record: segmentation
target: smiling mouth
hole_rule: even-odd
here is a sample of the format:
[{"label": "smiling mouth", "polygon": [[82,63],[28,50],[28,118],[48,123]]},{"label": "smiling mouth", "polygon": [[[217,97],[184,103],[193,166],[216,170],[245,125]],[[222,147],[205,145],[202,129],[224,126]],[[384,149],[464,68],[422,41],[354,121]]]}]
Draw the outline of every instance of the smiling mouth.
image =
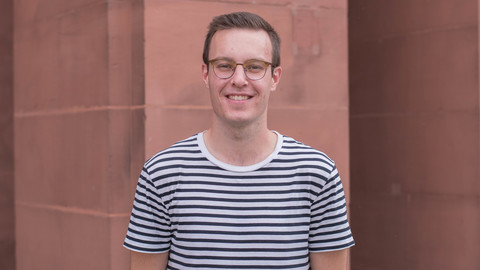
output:
[{"label": "smiling mouth", "polygon": [[228,95],[227,98],[231,100],[240,101],[247,100],[251,98],[250,96],[240,95]]}]

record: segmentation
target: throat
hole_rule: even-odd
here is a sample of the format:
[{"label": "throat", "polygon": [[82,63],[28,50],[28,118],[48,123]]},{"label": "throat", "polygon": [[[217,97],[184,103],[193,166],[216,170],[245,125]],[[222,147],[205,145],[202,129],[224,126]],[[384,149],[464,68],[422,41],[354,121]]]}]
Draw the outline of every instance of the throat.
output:
[{"label": "throat", "polygon": [[266,159],[274,152],[277,144],[277,134],[271,131],[262,136],[258,134],[256,138],[232,137],[222,136],[219,138],[209,130],[204,133],[204,142],[209,152],[217,159],[225,163],[236,166],[248,166],[260,163]]}]

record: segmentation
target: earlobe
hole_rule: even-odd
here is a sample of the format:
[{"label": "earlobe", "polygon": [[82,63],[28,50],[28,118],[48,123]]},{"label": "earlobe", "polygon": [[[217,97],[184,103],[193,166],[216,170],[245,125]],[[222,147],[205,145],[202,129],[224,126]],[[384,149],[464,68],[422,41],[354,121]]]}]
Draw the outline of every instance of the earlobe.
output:
[{"label": "earlobe", "polygon": [[275,91],[277,87],[281,77],[282,72],[282,68],[279,66],[274,69],[272,76],[272,82],[271,91]]},{"label": "earlobe", "polygon": [[204,82],[206,87],[207,87],[207,89],[209,88],[208,77],[208,69],[206,65],[204,64],[202,64],[202,78]]}]

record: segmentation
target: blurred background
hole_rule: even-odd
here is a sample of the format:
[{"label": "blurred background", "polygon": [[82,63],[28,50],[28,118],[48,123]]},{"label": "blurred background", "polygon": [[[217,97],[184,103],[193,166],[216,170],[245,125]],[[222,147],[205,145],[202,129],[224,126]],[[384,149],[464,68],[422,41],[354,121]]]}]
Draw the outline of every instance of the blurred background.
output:
[{"label": "blurred background", "polygon": [[356,270],[389,269],[480,269],[480,207],[479,34],[479,0],[222,0],[1,0],[0,9],[0,270],[55,269],[129,269],[129,255],[122,245],[128,222],[137,177],[145,160],[172,143],[208,128],[211,116],[208,94],[201,79],[201,53],[207,26],[213,16],[234,11],[251,11],[259,14],[272,23],[282,38],[282,64],[284,71],[280,86],[272,96],[269,111],[269,127],[322,150],[336,161],[344,183],[350,210],[349,214],[356,245],[351,249],[350,268]]}]

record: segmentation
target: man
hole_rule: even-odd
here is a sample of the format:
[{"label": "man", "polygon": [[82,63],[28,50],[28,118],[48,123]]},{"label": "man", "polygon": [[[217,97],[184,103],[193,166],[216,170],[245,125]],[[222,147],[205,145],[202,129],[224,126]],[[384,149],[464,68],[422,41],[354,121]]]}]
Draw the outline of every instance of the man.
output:
[{"label": "man", "polygon": [[346,249],[354,244],[347,219],[345,201],[342,185],[334,163],[324,154],[267,128],[267,111],[269,96],[276,89],[282,74],[280,63],[280,40],[274,29],[260,17],[250,13],[240,12],[215,17],[211,23],[204,46],[202,76],[210,95],[214,115],[211,127],[160,152],[145,163],[138,182],[132,214],[124,246],[131,250],[132,269],[311,269],[346,269]]}]

